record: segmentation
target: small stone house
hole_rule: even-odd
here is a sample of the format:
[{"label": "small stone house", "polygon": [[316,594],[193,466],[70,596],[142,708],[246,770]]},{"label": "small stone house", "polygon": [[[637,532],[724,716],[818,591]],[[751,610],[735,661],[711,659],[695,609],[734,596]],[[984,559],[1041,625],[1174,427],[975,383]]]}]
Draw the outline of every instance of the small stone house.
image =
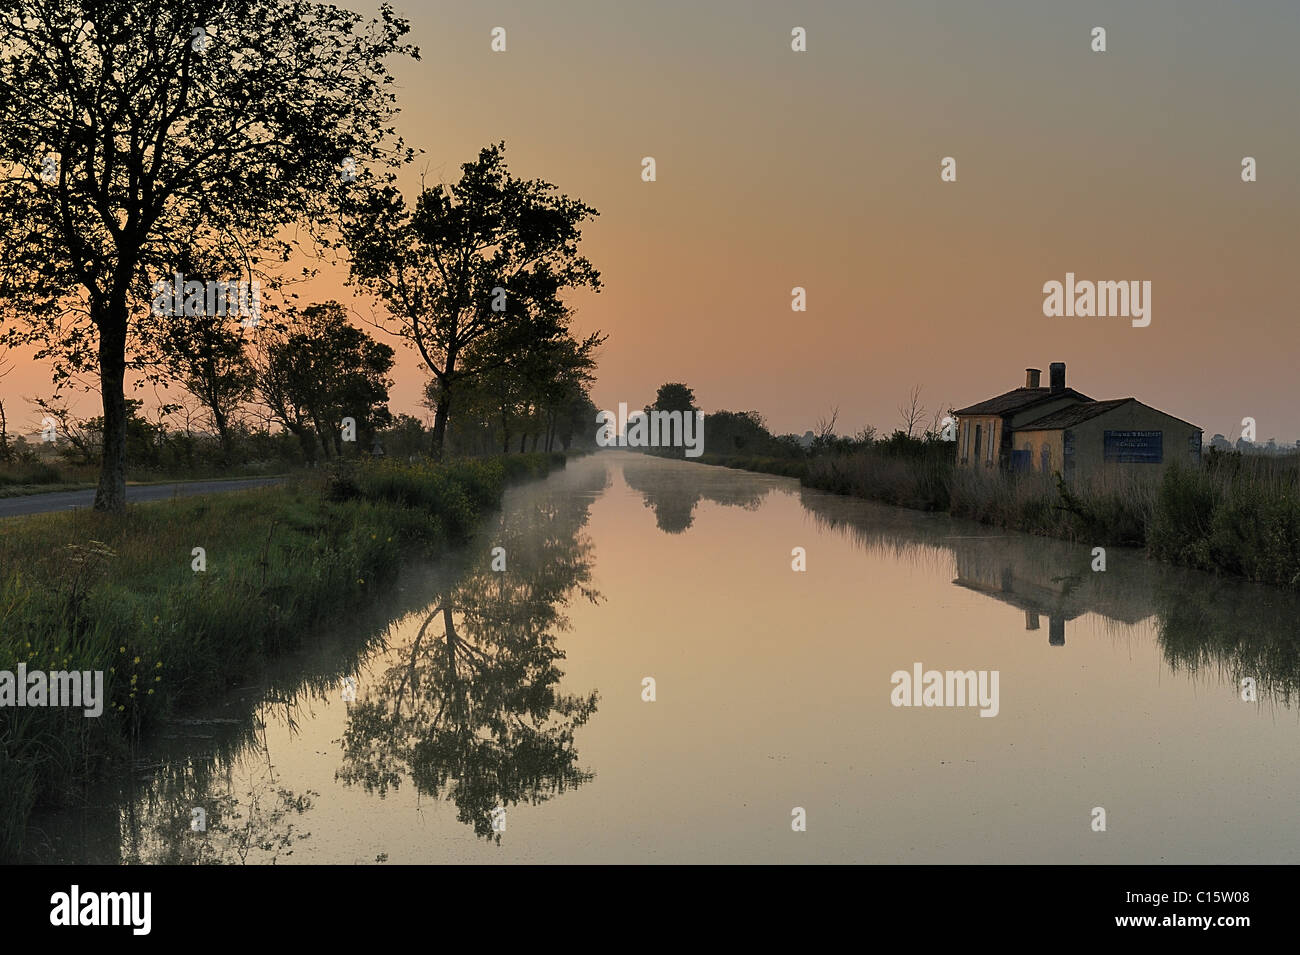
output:
[{"label": "small stone house", "polygon": [[1027,472],[1060,473],[1068,480],[1112,470],[1142,474],[1156,474],[1173,461],[1198,465],[1201,457],[1202,429],[1131,398],[1098,401],[1065,386],[1065,363],[1052,363],[1049,387],[1038,387],[1038,369],[1027,369],[1026,386],[957,411],[957,466]]}]

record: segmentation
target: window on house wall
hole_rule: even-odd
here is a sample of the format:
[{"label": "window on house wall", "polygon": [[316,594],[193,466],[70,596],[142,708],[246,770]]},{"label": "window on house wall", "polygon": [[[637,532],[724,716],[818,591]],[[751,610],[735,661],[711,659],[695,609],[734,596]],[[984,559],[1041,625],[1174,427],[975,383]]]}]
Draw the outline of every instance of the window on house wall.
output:
[{"label": "window on house wall", "polygon": [[995,437],[997,433],[996,425],[990,424],[986,453],[986,462],[991,464],[994,458]]},{"label": "window on house wall", "polygon": [[1042,472],[1047,473],[1050,471],[1051,459],[1050,445],[1045,440],[1040,447],[1040,468]]},{"label": "window on house wall", "polygon": [[982,426],[977,423],[974,427],[974,460],[978,462],[982,446]]}]

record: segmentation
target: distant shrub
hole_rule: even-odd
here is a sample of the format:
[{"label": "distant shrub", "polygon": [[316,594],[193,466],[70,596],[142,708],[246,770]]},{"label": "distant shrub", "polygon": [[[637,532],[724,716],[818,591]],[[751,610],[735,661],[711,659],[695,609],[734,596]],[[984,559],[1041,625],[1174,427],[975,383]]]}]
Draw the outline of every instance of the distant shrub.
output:
[{"label": "distant shrub", "polygon": [[350,462],[340,461],[335,461],[329,469],[326,476],[325,493],[325,498],[329,501],[337,503],[352,500],[362,495],[362,491],[356,475],[356,469]]},{"label": "distant shrub", "polygon": [[0,485],[38,485],[62,483],[66,480],[60,470],[43,461],[33,458],[25,462],[22,462],[4,471],[0,471]]}]

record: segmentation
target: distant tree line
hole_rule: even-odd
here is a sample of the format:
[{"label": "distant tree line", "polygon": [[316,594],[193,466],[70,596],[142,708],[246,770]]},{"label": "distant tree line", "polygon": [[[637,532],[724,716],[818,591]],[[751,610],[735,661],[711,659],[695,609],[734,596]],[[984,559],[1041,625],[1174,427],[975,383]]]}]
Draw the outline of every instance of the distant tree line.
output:
[{"label": "distant tree line", "polygon": [[[816,422],[816,427],[802,434],[773,434],[764,416],[759,411],[715,411],[704,415],[704,456],[737,456],[801,461],[826,454],[847,454],[869,448],[893,456],[942,456],[951,454],[954,442],[944,439],[943,420],[936,412],[927,427],[922,423],[928,413],[919,403],[920,387],[911,390],[908,401],[898,408],[904,425],[882,438],[874,426],[866,426],[852,436],[837,436],[838,409],[833,408]],[[693,389],[680,382],[668,382],[658,388],[655,400],[644,408],[645,413],[660,411],[699,412]],[[680,448],[646,448],[647,452],[672,457],[684,457]]]}]

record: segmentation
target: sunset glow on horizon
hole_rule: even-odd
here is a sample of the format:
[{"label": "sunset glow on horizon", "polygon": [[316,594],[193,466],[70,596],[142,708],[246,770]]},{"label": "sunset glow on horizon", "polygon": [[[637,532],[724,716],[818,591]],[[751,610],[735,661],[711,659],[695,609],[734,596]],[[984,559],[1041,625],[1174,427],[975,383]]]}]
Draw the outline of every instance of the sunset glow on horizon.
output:
[{"label": "sunset glow on horizon", "polygon": [[[584,233],[583,251],[602,273],[603,292],[575,296],[577,330],[607,332],[591,394],[599,408],[646,404],[666,380],[690,384],[703,410],[758,410],[774,432],[804,432],[838,406],[841,434],[870,424],[888,433],[913,385],[931,413],[962,406],[1018,386],[1026,369],[1066,361],[1070,384],[1097,398],[1134,397],[1233,440],[1245,415],[1257,419],[1260,438],[1291,444],[1300,433],[1281,383],[1290,381],[1297,344],[1290,265],[1300,250],[1300,140],[1293,45],[1300,9],[1280,2],[1227,7],[1210,3],[1098,4],[1085,13],[1062,3],[1005,2],[977,10],[958,3],[745,3],[609,5],[562,1],[549,4],[406,3],[396,9],[410,20],[420,62],[397,61],[400,137],[423,152],[401,177],[408,199],[421,181],[452,181],[483,146],[504,140],[512,174],[546,180],[601,212]],[[1069,272],[1086,279],[1152,282],[1152,322],[1143,329],[1117,318],[1044,317],[1042,285]],[[39,415],[20,398],[51,393],[50,368],[21,351],[0,388],[16,432],[38,428]],[[422,416],[423,374],[414,353],[400,349],[390,408]],[[381,307],[345,288],[346,268],[337,266],[299,291],[305,301],[350,301],[359,320]],[[1089,50],[1089,31],[1100,23],[1109,31],[1107,53]],[[79,415],[99,414],[94,392],[73,399]],[[1247,155],[1258,161],[1258,182],[1243,183],[1240,164]],[[791,52],[790,30],[807,29],[807,53]],[[791,289],[807,289],[807,313],[791,312]],[[490,30],[507,29],[508,51],[491,52]],[[957,181],[940,181],[940,160],[956,158]],[[656,159],[657,181],[640,179],[644,156]]]}]

